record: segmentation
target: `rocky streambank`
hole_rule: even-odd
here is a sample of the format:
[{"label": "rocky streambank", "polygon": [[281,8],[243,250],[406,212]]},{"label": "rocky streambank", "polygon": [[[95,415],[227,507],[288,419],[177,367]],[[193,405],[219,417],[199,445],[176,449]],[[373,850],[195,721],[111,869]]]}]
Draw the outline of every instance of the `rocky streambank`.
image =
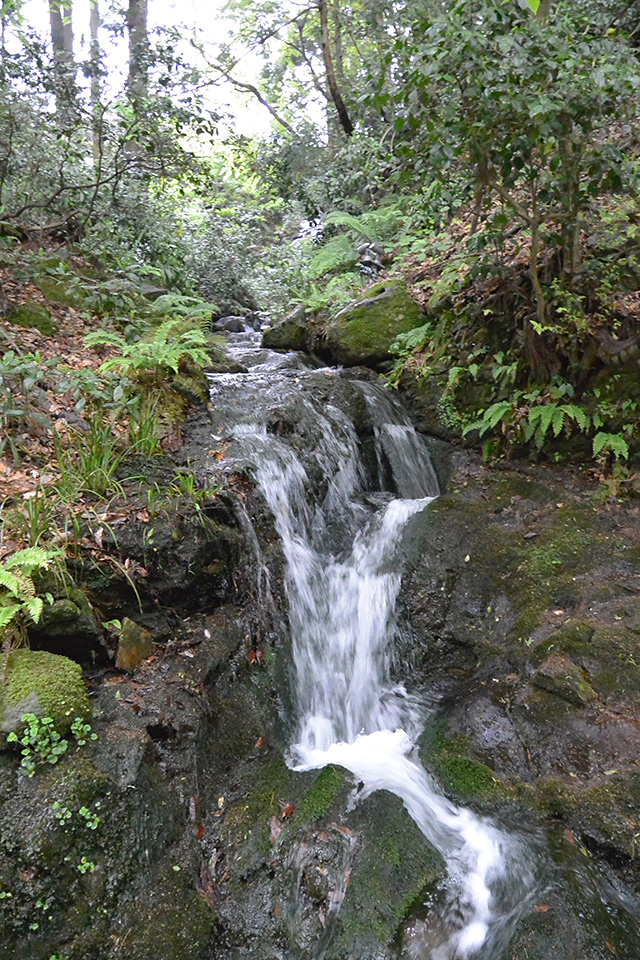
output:
[{"label": "rocky streambank", "polygon": [[[57,764],[39,763],[33,777],[27,776],[15,751],[0,752],[0,899],[6,955],[19,960],[117,960],[328,958],[360,960],[429,957],[443,936],[440,906],[447,900],[444,865],[395,798],[380,792],[359,800],[358,785],[341,767],[296,774],[284,762],[290,738],[290,650],[283,586],[283,557],[272,519],[246,468],[240,463],[227,470],[224,490],[198,508],[183,501],[149,518],[141,505],[100,544],[131,576],[108,576],[96,565],[75,571],[83,593],[66,605],[66,629],[47,619],[32,646],[82,661],[92,711],[81,714],[98,739],[74,740]],[[433,440],[433,456],[444,494],[411,521],[407,531],[394,672],[429,708],[419,755],[448,796],[519,831],[536,855],[541,897],[503,955],[509,960],[634,958],[637,945],[640,634],[640,510],[634,502],[599,502],[579,472],[519,464],[492,470],[475,455]],[[182,457],[203,490],[219,484],[225,409],[215,404],[194,414],[185,426]],[[372,470],[374,430],[346,375],[320,370],[305,385],[350,417]],[[299,407],[266,390],[268,430],[296,444],[308,427]],[[118,669],[113,621],[134,623],[144,656]]]}]

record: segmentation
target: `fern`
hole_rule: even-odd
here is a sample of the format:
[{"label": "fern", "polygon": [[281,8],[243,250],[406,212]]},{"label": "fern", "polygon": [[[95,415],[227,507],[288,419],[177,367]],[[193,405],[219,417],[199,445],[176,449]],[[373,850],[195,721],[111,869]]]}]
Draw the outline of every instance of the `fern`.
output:
[{"label": "fern", "polygon": [[431,322],[428,322],[423,325],[398,335],[391,346],[391,351],[394,355],[406,357],[415,351],[423,347],[432,336],[433,328]]},{"label": "fern", "polygon": [[50,594],[46,594],[44,599],[38,596],[32,577],[34,573],[47,569],[60,554],[59,550],[46,550],[36,547],[30,547],[16,552],[0,564],[0,635],[5,656],[0,680],[4,679],[10,650],[26,639],[26,626],[28,622],[39,623],[44,606],[44,600],[54,602]]},{"label": "fern", "polygon": [[593,455],[596,457],[610,453],[617,459],[628,459],[629,455],[629,446],[627,442],[621,434],[609,434],[602,432],[598,432],[593,439]]},{"label": "fern", "polygon": [[339,211],[333,211],[324,219],[327,225],[339,226],[347,229],[353,235],[357,238],[361,238],[370,242],[374,242],[376,238],[371,226],[366,224],[364,220],[345,212]]},{"label": "fern", "polygon": [[124,375],[137,374],[150,374],[157,378],[171,371],[177,375],[181,363],[188,359],[200,368],[204,368],[210,361],[209,345],[207,335],[201,327],[191,326],[177,333],[176,327],[182,324],[183,320],[173,318],[165,321],[155,328],[152,339],[141,340],[134,344],[129,344],[121,335],[108,331],[98,331],[90,333],[85,339],[87,346],[108,345],[120,351],[120,355],[107,360],[100,367],[101,372],[115,371]]},{"label": "fern", "polygon": [[353,269],[358,259],[357,251],[349,240],[344,234],[328,240],[311,258],[306,270],[307,277],[312,281],[318,280],[330,273],[334,273]]},{"label": "fern", "polygon": [[483,414],[481,418],[465,426],[463,430],[463,437],[474,430],[478,430],[480,438],[490,430],[494,428],[505,419],[506,415],[513,412],[513,405],[511,401],[505,400],[491,405]]}]

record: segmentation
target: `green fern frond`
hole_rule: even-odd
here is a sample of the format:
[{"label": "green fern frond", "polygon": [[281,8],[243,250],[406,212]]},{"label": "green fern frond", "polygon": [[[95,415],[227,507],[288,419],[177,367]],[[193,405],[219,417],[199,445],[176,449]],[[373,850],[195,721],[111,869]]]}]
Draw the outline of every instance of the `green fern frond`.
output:
[{"label": "green fern frond", "polygon": [[48,567],[59,551],[49,551],[39,547],[28,547],[13,554],[4,561],[4,566],[8,569],[12,569],[16,567],[21,567],[26,573],[30,574],[35,570]]},{"label": "green fern frond", "polygon": [[325,219],[328,225],[344,227],[358,238],[362,238],[370,242],[374,242],[376,238],[370,226],[365,223],[363,219],[354,216],[348,213],[340,211],[332,211]]}]

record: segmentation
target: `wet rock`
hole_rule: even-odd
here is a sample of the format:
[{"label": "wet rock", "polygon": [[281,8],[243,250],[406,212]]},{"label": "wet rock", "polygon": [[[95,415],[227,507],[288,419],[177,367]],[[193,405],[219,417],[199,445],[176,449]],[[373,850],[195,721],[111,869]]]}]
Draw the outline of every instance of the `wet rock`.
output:
[{"label": "wet rock", "polygon": [[305,350],[308,345],[308,330],[306,320],[306,312],[303,305],[299,305],[285,317],[264,330],[262,338],[262,346],[266,348],[288,350]]},{"label": "wet rock", "polygon": [[367,289],[362,299],[346,307],[326,324],[326,344],[337,362],[346,366],[360,365],[377,367],[391,358],[390,347],[398,335],[418,326],[425,321],[420,307],[413,301],[404,285],[395,279],[374,285]]},{"label": "wet rock", "polygon": [[545,661],[534,674],[532,681],[534,685],[579,706],[586,704],[597,697],[597,693],[587,681],[583,671],[573,664],[566,656],[559,654],[554,654]]},{"label": "wet rock", "polygon": [[40,621],[29,628],[30,641],[33,647],[69,656],[81,662],[105,659],[106,651],[103,628],[99,617],[83,590],[75,587],[68,590],[68,595],[55,600],[51,606],[45,604]]},{"label": "wet rock", "polygon": [[56,655],[46,651],[19,649],[11,652],[8,657],[4,679],[0,684],[0,729],[2,733],[19,732],[24,726],[21,719],[24,714],[32,713],[39,717],[52,717],[57,733],[64,734],[69,731],[72,723],[79,716],[85,721],[92,713],[80,666],[66,657]]},{"label": "wet rock", "polygon": [[238,362],[232,361],[217,361],[210,364],[207,372],[212,374],[227,373],[233,374],[240,373],[247,373],[248,369],[246,366]]},{"label": "wet rock", "polygon": [[217,331],[224,331],[232,333],[238,333],[243,332],[246,328],[244,318],[241,316],[226,316],[228,317],[223,317],[213,323],[213,329]]},{"label": "wet rock", "polygon": [[145,660],[152,655],[154,648],[152,636],[150,632],[129,618],[125,618],[122,623],[116,657],[116,667],[131,673]]}]

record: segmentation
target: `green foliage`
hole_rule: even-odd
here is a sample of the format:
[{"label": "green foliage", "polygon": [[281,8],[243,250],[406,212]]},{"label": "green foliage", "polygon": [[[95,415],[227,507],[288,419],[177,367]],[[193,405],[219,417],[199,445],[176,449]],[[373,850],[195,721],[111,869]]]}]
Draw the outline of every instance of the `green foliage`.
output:
[{"label": "green foliage", "polygon": [[[19,743],[22,747],[21,767],[28,778],[33,776],[39,764],[55,764],[68,752],[70,742],[56,731],[54,720],[50,717],[39,717],[32,713],[26,713],[20,719],[25,725],[21,734],[11,733],[7,736],[7,743]],[[97,735],[91,733],[91,726],[78,716],[72,723],[71,728],[79,746],[85,745],[88,738],[95,740]],[[99,822],[92,826],[93,818],[88,810],[87,813],[81,815],[89,829],[95,829]],[[53,806],[59,820],[64,821],[66,817],[65,808]]]},{"label": "green foliage", "polygon": [[65,447],[56,439],[56,448],[60,478],[58,490],[65,500],[73,500],[82,490],[103,498],[112,492],[122,492],[122,486],[116,477],[126,453],[112,422],[96,415],[91,422],[89,432],[77,435],[69,446]]},{"label": "green foliage", "polygon": [[330,239],[311,255],[305,273],[310,281],[318,280],[330,273],[336,273],[340,271],[352,271],[358,260],[357,250],[344,233]]},{"label": "green foliage", "polygon": [[6,641],[23,640],[26,635],[26,626],[28,622],[38,623],[41,616],[45,601],[52,602],[51,595],[38,596],[33,578],[34,574],[49,569],[53,561],[59,554],[58,550],[47,550],[34,546],[18,551],[0,563],[0,635],[5,637],[5,648],[8,649]]},{"label": "green foliage", "polygon": [[25,774],[29,777],[33,776],[39,763],[56,764],[67,751],[69,746],[68,740],[64,739],[55,729],[53,718],[48,717],[40,718],[33,714],[24,714],[21,719],[25,726],[21,735],[11,732],[6,739],[8,743],[19,743],[22,747],[22,755],[21,766]]},{"label": "green foliage", "polygon": [[210,361],[210,348],[207,336],[201,327],[194,326],[178,331],[179,320],[171,319],[162,323],[150,333],[149,338],[141,340],[134,344],[129,344],[122,335],[114,332],[98,331],[89,334],[85,339],[88,346],[107,345],[119,351],[119,355],[109,359],[101,365],[101,372],[109,372],[114,370],[126,376],[150,377],[156,383],[172,372],[177,375],[181,365],[188,361],[200,369],[206,367]]},{"label": "green foliage", "polygon": [[15,436],[18,430],[27,428],[31,425],[48,426],[48,420],[31,402],[31,394],[34,388],[42,386],[51,370],[57,366],[57,360],[44,361],[40,353],[20,354],[10,349],[0,355],[0,456],[7,450],[11,452],[15,462],[20,460],[19,446]]},{"label": "green foliage", "polygon": [[593,455],[597,458],[605,459],[607,455],[612,455],[616,460],[621,459],[627,460],[629,457],[629,446],[627,442],[621,434],[612,434],[601,432],[597,432],[593,439]]}]

